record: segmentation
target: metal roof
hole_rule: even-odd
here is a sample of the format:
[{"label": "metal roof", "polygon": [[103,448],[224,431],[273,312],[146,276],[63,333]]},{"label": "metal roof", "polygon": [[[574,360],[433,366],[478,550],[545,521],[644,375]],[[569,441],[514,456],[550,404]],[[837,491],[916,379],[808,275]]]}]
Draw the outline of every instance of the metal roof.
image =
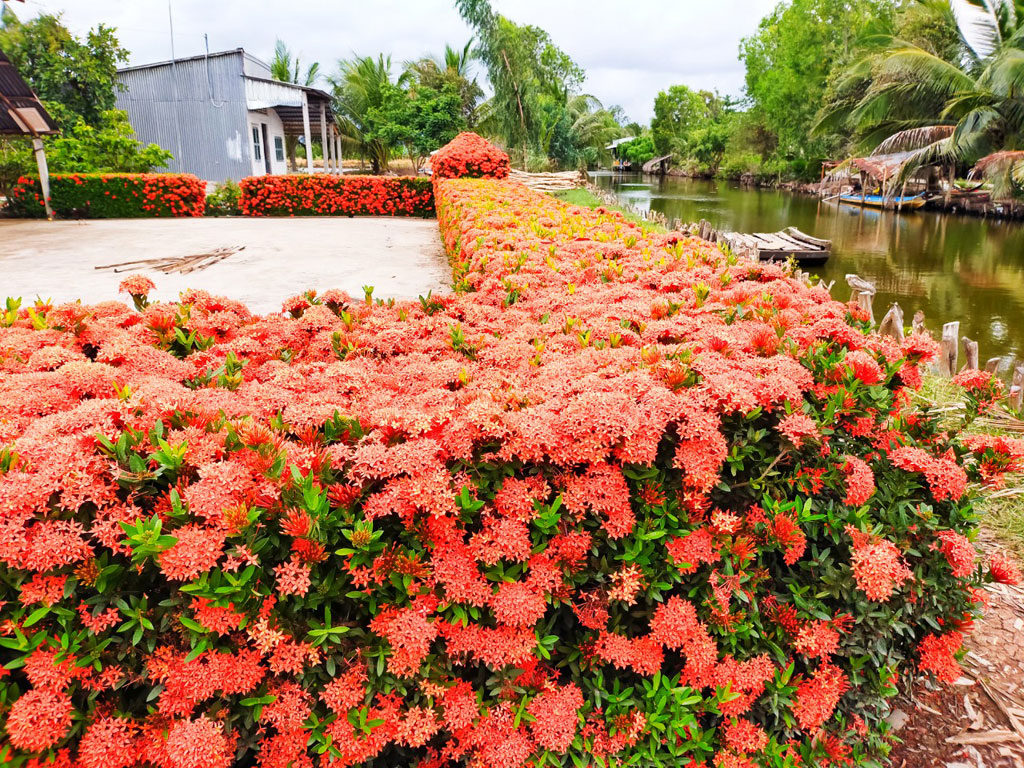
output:
[{"label": "metal roof", "polygon": [[39,100],[4,53],[0,49],[0,135],[33,136],[59,133],[58,128]]}]

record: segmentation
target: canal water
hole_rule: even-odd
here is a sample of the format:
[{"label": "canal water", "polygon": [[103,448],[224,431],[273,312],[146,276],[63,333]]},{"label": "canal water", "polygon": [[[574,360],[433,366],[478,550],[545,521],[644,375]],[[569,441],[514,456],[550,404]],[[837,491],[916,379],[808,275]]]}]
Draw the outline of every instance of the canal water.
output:
[{"label": "canal water", "polygon": [[833,296],[844,301],[850,297],[844,275],[854,273],[877,284],[874,311],[879,320],[893,301],[900,303],[908,325],[915,311],[924,310],[928,328],[939,338],[943,322],[960,320],[962,334],[978,341],[982,362],[993,356],[1024,356],[1024,227],[1021,223],[920,211],[900,214],[820,201],[816,198],[782,191],[748,188],[729,182],[607,173],[591,175],[598,186],[614,191],[625,202],[645,210],[653,209],[685,223],[707,219],[716,229],[741,232],[774,232],[791,225],[812,236],[833,240],[832,256],[826,265],[810,269],[826,282],[834,280]]}]

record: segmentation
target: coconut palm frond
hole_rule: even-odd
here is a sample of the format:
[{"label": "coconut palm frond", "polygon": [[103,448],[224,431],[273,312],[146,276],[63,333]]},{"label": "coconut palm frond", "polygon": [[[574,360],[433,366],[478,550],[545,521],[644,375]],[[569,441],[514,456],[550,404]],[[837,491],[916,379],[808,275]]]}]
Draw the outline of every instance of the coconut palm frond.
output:
[{"label": "coconut palm frond", "polygon": [[968,47],[981,59],[991,56],[1002,44],[1006,27],[1006,20],[1002,7],[1006,4],[1001,0],[960,0],[951,4],[961,37]]},{"label": "coconut palm frond", "polygon": [[892,153],[917,150],[952,136],[956,125],[949,125],[936,125],[917,127],[901,131],[888,137],[876,147],[873,154],[888,154]]},{"label": "coconut palm frond", "polygon": [[905,46],[891,51],[881,60],[880,71],[884,76],[915,85],[937,96],[948,98],[975,88],[975,83],[970,75],[955,65],[917,46]]},{"label": "coconut palm frond", "polygon": [[1024,50],[1017,48],[1008,48],[995,55],[979,79],[979,86],[1003,98],[1019,97],[1024,90]]}]

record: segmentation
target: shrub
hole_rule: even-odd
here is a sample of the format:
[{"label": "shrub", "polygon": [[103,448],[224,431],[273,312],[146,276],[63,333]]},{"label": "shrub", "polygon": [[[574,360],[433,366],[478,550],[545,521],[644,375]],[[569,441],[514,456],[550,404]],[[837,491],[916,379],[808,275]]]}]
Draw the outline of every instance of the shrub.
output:
[{"label": "shrub", "polygon": [[490,142],[474,133],[463,132],[433,155],[431,159],[432,174],[435,179],[466,177],[476,177],[500,179],[506,178],[509,173],[509,156]]},{"label": "shrub", "polygon": [[[877,727],[897,678],[923,670],[949,680],[985,574],[968,540],[974,525],[967,478],[992,480],[1024,455],[1017,441],[979,441],[984,466],[930,415],[909,408],[907,395],[936,346],[919,335],[900,343],[867,333],[862,313],[799,281],[781,266],[738,261],[702,241],[654,233],[611,213],[575,207],[516,185],[487,179],[436,182],[439,220],[459,291],[414,302],[357,301],[337,291],[290,298],[281,317],[254,317],[239,303],[190,290],[175,304],[148,304],[144,280],[125,282],[139,310],[118,304],[8,307],[0,329],[0,602],[7,666],[0,680],[0,720],[14,760],[50,754],[88,768],[152,763],[160,768],[257,763],[267,767],[362,764],[519,766],[609,764],[750,766],[843,765],[883,748]],[[989,376],[960,378],[973,415],[999,395]]]},{"label": "shrub", "polygon": [[[196,177],[188,174],[77,174],[51,174],[50,179],[51,206],[57,216],[79,218],[126,218],[203,216],[205,204],[205,183]],[[45,207],[38,177],[23,176],[19,179],[12,192],[9,205],[15,215],[31,217],[45,216]]]},{"label": "shrub", "polygon": [[217,187],[206,199],[206,216],[237,216],[241,214],[241,208],[240,204],[241,192],[239,185],[232,180],[228,179]]},{"label": "shrub", "polygon": [[430,216],[434,211],[432,190],[430,180],[416,177],[352,176],[336,176],[324,174],[308,175],[262,176],[243,179],[240,184],[241,194],[240,206],[243,214],[253,216],[298,216],[311,215],[342,216],[367,215]]}]

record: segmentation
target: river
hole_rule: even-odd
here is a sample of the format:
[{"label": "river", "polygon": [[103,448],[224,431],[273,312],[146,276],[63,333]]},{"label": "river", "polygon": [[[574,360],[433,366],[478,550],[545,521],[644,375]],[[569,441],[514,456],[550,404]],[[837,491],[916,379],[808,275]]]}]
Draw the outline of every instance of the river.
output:
[{"label": "river", "polygon": [[928,327],[938,339],[943,322],[961,321],[960,333],[978,341],[982,363],[990,357],[1004,356],[1003,368],[1024,350],[1024,225],[1018,222],[919,211],[899,214],[821,201],[814,197],[767,189],[753,189],[726,182],[669,177],[661,178],[629,174],[591,174],[598,187],[614,190],[624,202],[690,223],[706,218],[716,229],[743,232],[774,232],[791,225],[808,234],[833,241],[832,255],[826,265],[810,269],[826,282],[835,281],[833,296],[845,301],[849,296],[844,275],[854,273],[877,284],[874,312],[879,320],[893,301],[900,303],[908,325],[915,311],[924,310]]}]

